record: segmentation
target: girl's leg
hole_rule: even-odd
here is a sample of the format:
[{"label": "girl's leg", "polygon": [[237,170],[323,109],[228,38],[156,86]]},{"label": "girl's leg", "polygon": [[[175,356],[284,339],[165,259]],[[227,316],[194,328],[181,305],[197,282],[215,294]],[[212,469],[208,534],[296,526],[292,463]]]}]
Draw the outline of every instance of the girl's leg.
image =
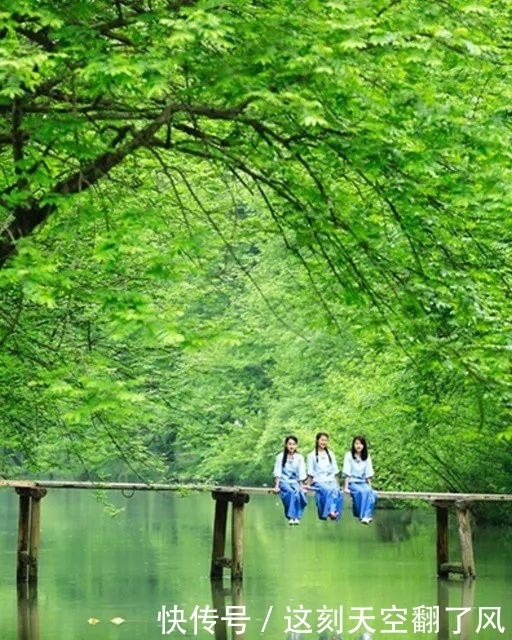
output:
[{"label": "girl's leg", "polygon": [[336,485],[331,487],[329,498],[329,510],[330,518],[336,521],[339,521],[341,517],[343,509],[343,495],[339,487]]},{"label": "girl's leg", "polygon": [[293,507],[293,494],[292,487],[288,483],[281,480],[279,485],[280,491],[280,495],[282,502],[284,510],[285,517],[290,520],[296,516],[292,515]]},{"label": "girl's leg", "polygon": [[352,499],[352,510],[354,517],[361,519],[361,508],[362,496],[360,488],[361,487],[360,483],[352,482],[349,484],[349,488]]},{"label": "girl's leg", "polygon": [[376,500],[376,495],[371,486],[366,483],[350,483],[350,490],[353,502],[353,510],[354,516],[366,522],[372,521],[373,517]]},{"label": "girl's leg", "polygon": [[315,493],[315,501],[317,509],[318,517],[322,520],[326,520],[328,516],[329,512],[328,495],[328,488],[322,484],[314,483]]},{"label": "girl's leg", "polygon": [[281,481],[280,486],[280,493],[284,508],[285,513],[285,517],[289,520],[297,521],[301,519],[304,509],[307,504],[307,498],[301,490],[298,484],[294,484]]},{"label": "girl's leg", "polygon": [[361,493],[362,496],[361,501],[361,519],[365,519],[369,521],[373,519],[376,501],[376,494],[373,490],[369,484],[365,484],[362,492]]},{"label": "girl's leg", "polygon": [[296,494],[296,504],[295,511],[296,515],[295,516],[296,520],[300,520],[302,518],[304,510],[307,505],[307,497],[305,493],[299,488]]}]

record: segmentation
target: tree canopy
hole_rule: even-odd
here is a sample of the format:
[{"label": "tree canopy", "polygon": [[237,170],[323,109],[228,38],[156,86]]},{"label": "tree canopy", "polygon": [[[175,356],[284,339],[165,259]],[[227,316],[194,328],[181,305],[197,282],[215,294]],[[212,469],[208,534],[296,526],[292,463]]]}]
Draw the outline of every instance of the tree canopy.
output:
[{"label": "tree canopy", "polygon": [[[364,429],[382,450],[382,480],[395,485],[438,480],[440,467],[444,486],[463,487],[490,441],[510,466],[511,334],[510,23],[512,5],[508,0],[440,2],[279,0],[160,0],[36,2],[7,0],[0,14],[0,251],[2,395],[5,468],[65,469],[71,462],[96,473],[117,455],[132,469],[220,477],[263,477],[269,457],[289,428],[308,438],[321,425],[346,444],[350,433]],[[408,462],[397,470],[392,454],[407,439]],[[469,460],[455,464],[449,459],[460,442]],[[507,484],[505,473],[495,480],[497,490]]]}]

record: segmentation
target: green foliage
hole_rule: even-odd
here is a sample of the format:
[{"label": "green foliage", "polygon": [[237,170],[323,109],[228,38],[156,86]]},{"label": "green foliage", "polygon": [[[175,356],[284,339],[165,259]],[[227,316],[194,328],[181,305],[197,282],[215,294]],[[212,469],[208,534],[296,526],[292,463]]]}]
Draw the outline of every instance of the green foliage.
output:
[{"label": "green foliage", "polygon": [[[80,469],[84,474],[170,476],[238,482],[265,481],[285,433],[295,432],[306,449],[318,429],[327,429],[341,452],[361,430],[370,438],[383,487],[509,490],[511,380],[510,105],[509,2],[434,3],[279,1],[268,3],[235,0],[40,2],[13,0],[3,4],[0,37],[0,373],[2,472]],[[492,448],[499,462],[491,479],[480,463]]]}]

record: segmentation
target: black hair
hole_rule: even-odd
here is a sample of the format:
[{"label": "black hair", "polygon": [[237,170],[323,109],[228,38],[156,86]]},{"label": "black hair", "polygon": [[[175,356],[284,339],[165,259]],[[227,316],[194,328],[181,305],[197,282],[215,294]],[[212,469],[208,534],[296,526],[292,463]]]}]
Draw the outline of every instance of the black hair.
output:
[{"label": "black hair", "polygon": [[282,467],[283,469],[285,465],[287,460],[288,452],[287,448],[287,444],[290,440],[295,442],[295,444],[298,444],[298,440],[296,436],[292,435],[288,435],[284,440],[284,444],[282,462]]},{"label": "black hair", "polygon": [[[318,442],[321,437],[324,436],[327,438],[329,438],[328,434],[324,432],[320,432],[316,434],[315,439],[315,455],[317,463],[318,461]],[[332,461],[331,456],[329,451],[327,447],[325,447],[325,450],[327,454],[330,464]]]},{"label": "black hair", "polygon": [[366,460],[368,456],[368,451],[366,439],[362,436],[357,436],[353,437],[351,448],[351,453],[353,458],[355,459],[356,455],[355,447],[355,443],[356,441],[360,441],[363,446],[363,448],[360,454],[360,456],[362,460]]}]

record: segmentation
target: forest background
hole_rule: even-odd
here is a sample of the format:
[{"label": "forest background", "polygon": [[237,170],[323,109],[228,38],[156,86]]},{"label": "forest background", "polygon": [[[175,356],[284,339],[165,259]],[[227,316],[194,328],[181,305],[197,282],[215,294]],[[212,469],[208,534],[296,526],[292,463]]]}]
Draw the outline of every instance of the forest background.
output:
[{"label": "forest background", "polygon": [[316,431],[328,431],[333,450],[341,457],[356,433],[368,437],[380,489],[512,492],[511,359],[511,75],[512,3],[508,1],[286,0],[63,0],[58,2],[5,0],[0,15],[0,474],[10,476],[270,483],[274,458],[287,434],[297,434],[304,454],[313,447]]}]

